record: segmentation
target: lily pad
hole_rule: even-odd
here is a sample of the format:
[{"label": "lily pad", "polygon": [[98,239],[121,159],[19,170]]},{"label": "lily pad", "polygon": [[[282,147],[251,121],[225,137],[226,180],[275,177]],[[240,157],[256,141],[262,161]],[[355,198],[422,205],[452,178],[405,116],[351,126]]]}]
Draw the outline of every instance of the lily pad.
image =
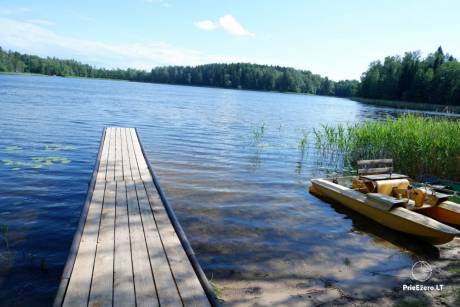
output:
[{"label": "lily pad", "polygon": [[68,164],[72,161],[70,159],[64,158],[60,161],[62,165],[63,164]]},{"label": "lily pad", "polygon": [[18,151],[24,149],[20,146],[14,145],[8,145],[10,146],[6,146],[5,149],[7,151]]},{"label": "lily pad", "polygon": [[46,144],[45,146],[45,150],[48,151],[68,151],[76,149],[74,148],[76,147],[71,145],[57,144]]},{"label": "lily pad", "polygon": [[25,168],[40,169],[44,167],[50,167],[56,164],[61,164],[63,165],[71,163],[71,160],[65,157],[49,156],[51,157],[32,157],[30,161],[15,161],[8,159],[1,160],[7,166],[13,166],[12,170],[19,170]]},{"label": "lily pad", "polygon": [[15,162],[9,159],[5,159],[1,161],[5,164],[3,165],[10,166],[14,164],[14,163]]},{"label": "lily pad", "polygon": [[29,167],[33,165],[33,163],[31,162],[18,161],[14,161],[14,165],[17,166],[22,166]]}]

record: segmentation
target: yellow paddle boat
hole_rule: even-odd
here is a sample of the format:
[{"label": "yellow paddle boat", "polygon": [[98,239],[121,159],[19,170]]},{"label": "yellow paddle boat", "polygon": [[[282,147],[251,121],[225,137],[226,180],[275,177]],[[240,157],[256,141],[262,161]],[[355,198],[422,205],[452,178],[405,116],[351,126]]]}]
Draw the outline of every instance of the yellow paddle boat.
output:
[{"label": "yellow paddle boat", "polygon": [[[331,199],[371,219],[392,229],[417,236],[430,243],[435,245],[447,243],[460,235],[460,231],[444,223],[460,225],[460,205],[449,200],[449,195],[443,194],[426,185],[416,188],[412,186],[408,176],[392,173],[392,160],[388,159],[382,160],[364,160],[358,162],[359,169],[358,176],[352,176],[311,180],[310,192],[320,197]],[[384,167],[370,168],[376,165],[387,165]]]}]

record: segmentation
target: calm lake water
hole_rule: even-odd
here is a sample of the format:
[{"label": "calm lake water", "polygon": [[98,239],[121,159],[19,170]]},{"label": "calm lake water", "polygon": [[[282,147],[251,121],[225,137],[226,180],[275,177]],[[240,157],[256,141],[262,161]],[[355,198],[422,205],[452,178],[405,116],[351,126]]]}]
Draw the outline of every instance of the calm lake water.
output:
[{"label": "calm lake water", "polygon": [[[108,81],[49,77],[0,75],[0,264],[0,305],[49,306],[53,300],[79,218],[96,156],[103,126],[136,126],[148,156],[205,272],[216,281],[265,281],[282,286],[287,279],[314,285],[323,283],[352,288],[364,285],[378,287],[381,283],[380,273],[392,276],[391,272],[410,267],[419,254],[437,253],[422,244],[414,244],[402,237],[322,201],[309,194],[307,188],[309,180],[324,171],[317,166],[315,150],[310,146],[302,155],[297,144],[305,132],[324,124],[332,124],[381,118],[399,111],[363,105],[344,99],[300,95]],[[264,134],[259,138],[254,135],[263,125]]]}]

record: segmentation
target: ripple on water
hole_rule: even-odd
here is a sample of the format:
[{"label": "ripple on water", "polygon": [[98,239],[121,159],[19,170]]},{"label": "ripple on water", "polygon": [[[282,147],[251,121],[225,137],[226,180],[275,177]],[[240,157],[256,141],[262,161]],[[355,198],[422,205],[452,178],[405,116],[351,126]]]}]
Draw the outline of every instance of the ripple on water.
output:
[{"label": "ripple on water", "polygon": [[[383,117],[398,111],[362,105],[348,100],[323,97],[147,84],[117,81],[0,75],[2,111],[0,115],[0,161],[6,160],[39,163],[41,167],[34,168],[26,164],[13,171],[10,163],[0,163],[0,224],[9,226],[0,241],[0,302],[4,305],[21,305],[48,306],[52,302],[79,217],[96,156],[103,127],[109,125],[137,127],[149,158],[207,274],[223,282],[231,282],[242,294],[263,296],[267,289],[283,289],[289,285],[288,293],[301,293],[306,286],[333,284],[349,289],[360,288],[361,293],[392,283],[411,266],[413,255],[435,253],[427,247],[409,240],[309,195],[306,189],[308,180],[319,173],[314,161],[316,153],[310,144],[302,155],[297,145],[304,132],[323,123],[333,124]],[[254,140],[254,133],[263,124],[265,132]],[[247,290],[241,287],[241,280],[253,285]]]}]

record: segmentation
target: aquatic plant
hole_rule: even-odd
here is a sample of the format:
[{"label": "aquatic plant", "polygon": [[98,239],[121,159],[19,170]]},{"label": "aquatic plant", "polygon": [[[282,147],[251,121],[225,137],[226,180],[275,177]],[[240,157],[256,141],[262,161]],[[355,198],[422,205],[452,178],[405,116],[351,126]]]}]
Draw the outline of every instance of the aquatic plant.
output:
[{"label": "aquatic plant", "polygon": [[299,151],[300,157],[299,155],[299,159],[296,163],[295,171],[298,175],[302,173],[303,163],[305,157],[305,153],[308,147],[308,132],[304,130],[301,131],[302,134],[300,138],[297,143],[297,147]]},{"label": "aquatic plant", "polygon": [[448,118],[439,118],[410,115],[404,115],[395,119],[389,117],[381,121],[369,121],[347,125],[329,126],[325,125],[313,131],[315,138],[315,146],[320,152],[323,158],[328,157],[337,163],[342,163],[346,167],[356,167],[356,160],[367,159],[392,158],[394,162],[395,170],[409,175],[413,177],[432,176],[454,180],[460,180],[460,121]]},{"label": "aquatic plant", "polygon": [[[2,161],[5,166],[9,166],[12,170],[16,171],[24,169],[39,169],[45,167],[49,167],[55,164],[68,164],[72,161],[66,157],[52,156],[40,156],[36,157],[32,157],[30,161],[24,161],[8,159],[3,159]],[[68,151],[76,149],[73,145],[56,144],[46,144],[43,151]],[[19,146],[15,145],[10,145],[5,147],[5,151],[12,152],[22,150],[23,148]]]},{"label": "aquatic plant", "polygon": [[211,275],[211,279],[209,279],[209,282],[212,288],[214,293],[218,299],[222,297],[222,292],[220,288],[218,286],[214,280],[213,275]]},{"label": "aquatic plant", "polygon": [[298,141],[298,148],[301,152],[303,157],[303,153],[304,153],[308,143],[308,133],[306,131],[302,131],[302,135]]},{"label": "aquatic plant", "polygon": [[45,146],[45,150],[48,151],[67,151],[74,150],[75,148],[75,147],[71,145],[57,144],[46,144]]},{"label": "aquatic plant", "polygon": [[14,161],[10,159],[6,159],[2,160],[4,165],[12,167],[12,170],[19,170],[27,168],[35,169],[39,169],[43,167],[49,167],[55,164],[63,164],[63,165],[71,163],[71,160],[65,157],[49,156],[51,157],[32,157],[31,160],[33,161]]},{"label": "aquatic plant", "polygon": [[253,141],[255,144],[259,144],[263,139],[265,134],[265,124],[263,121],[262,124],[256,128],[253,129]]},{"label": "aquatic plant", "polygon": [[63,157],[49,156],[51,157],[32,157],[32,160],[37,163],[40,163],[46,166],[50,166],[54,164],[55,163],[67,164],[71,162],[71,160],[67,158]]},{"label": "aquatic plant", "polygon": [[5,149],[7,151],[18,151],[24,149],[20,146],[16,145],[8,145],[10,146],[6,146]]},{"label": "aquatic plant", "polygon": [[9,166],[14,165],[14,161],[13,161],[10,159],[3,159],[2,162],[3,162],[5,166]]}]

